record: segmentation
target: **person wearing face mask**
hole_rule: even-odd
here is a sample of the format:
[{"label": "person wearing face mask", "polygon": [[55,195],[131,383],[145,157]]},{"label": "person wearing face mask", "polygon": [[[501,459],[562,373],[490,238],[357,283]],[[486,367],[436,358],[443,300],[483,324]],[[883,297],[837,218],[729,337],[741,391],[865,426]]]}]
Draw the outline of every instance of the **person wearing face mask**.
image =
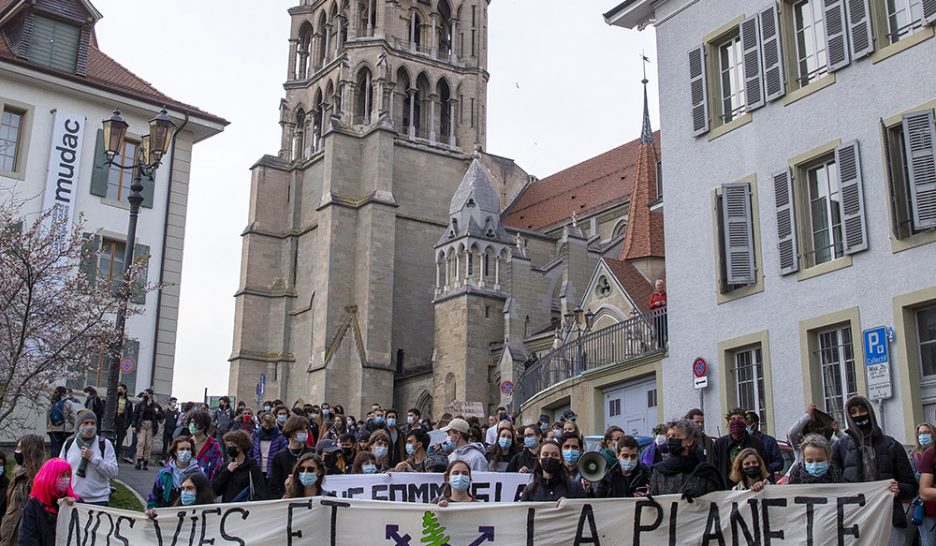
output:
[{"label": "person wearing face mask", "polygon": [[[214,504],[216,496],[207,477],[199,473],[189,474],[185,480],[181,484],[179,497],[172,506],[185,507]],[[155,513],[151,518],[156,519]]]},{"label": "person wearing face mask", "polygon": [[99,421],[103,419],[104,409],[104,403],[98,394],[96,389],[91,386],[86,386],[83,391],[86,397],[84,404],[84,407],[94,412]]},{"label": "person wearing face mask", "polygon": [[495,444],[489,447],[487,453],[487,458],[489,465],[489,470],[493,472],[506,472],[512,458],[520,451],[521,446],[514,441],[516,435],[512,426],[508,421],[504,421],[507,425],[500,428],[498,432],[498,436]]},{"label": "person wearing face mask", "polygon": [[841,469],[830,461],[832,446],[824,436],[814,433],[810,433],[805,436],[799,447],[802,455],[801,461],[795,463],[789,473],[789,484],[820,484],[841,483],[843,479]]},{"label": "person wearing face mask", "polygon": [[747,410],[745,418],[747,426],[747,433],[762,442],[765,456],[764,461],[771,475],[776,475],[782,472],[784,465],[784,461],[777,440],[772,436],[763,432],[761,429],[760,417],[757,412]]},{"label": "person wearing face mask", "polygon": [[477,499],[471,495],[470,487],[471,483],[471,469],[468,464],[463,461],[457,460],[448,464],[443,476],[443,480],[444,484],[440,496],[431,500],[431,504],[436,504],[441,507],[447,507],[450,503],[467,502],[477,502]]},{"label": "person wearing face mask", "polygon": [[73,470],[72,488],[85,503],[103,506],[108,506],[110,491],[110,480],[118,477],[118,464],[112,444],[97,434],[97,417],[91,410],[83,409],[77,415],[77,433],[66,441],[59,456],[70,464]]},{"label": "person wearing face mask", "polygon": [[395,466],[394,471],[401,472],[425,472],[425,462],[428,456],[427,448],[430,444],[430,438],[428,434],[421,429],[412,429],[406,437],[405,450],[407,454],[407,459],[399,463]]},{"label": "person wearing face mask", "polygon": [[342,449],[342,453],[340,454],[338,466],[344,473],[350,473],[350,469],[352,468],[357,451],[355,445],[355,434],[347,432],[339,437],[339,444]]},{"label": "person wearing face mask", "polygon": [[490,416],[489,417],[488,427],[485,433],[484,442],[486,446],[490,447],[496,444],[500,428],[500,423],[504,421],[511,421],[505,407],[499,406],[496,410],[494,415]]},{"label": "person wearing face mask", "polygon": [[211,425],[211,418],[207,411],[196,411],[191,414],[188,428],[193,444],[193,451],[196,461],[202,469],[208,480],[213,481],[223,464],[224,459],[220,442],[206,433]]},{"label": "person wearing face mask", "polygon": [[705,462],[713,463],[714,459],[714,439],[705,433],[705,417],[703,411],[698,408],[692,408],[686,414],[685,418],[693,423],[701,434],[701,446]]},{"label": "person wearing face mask", "polygon": [[467,462],[472,469],[477,472],[484,472],[488,470],[488,464],[483,446],[480,442],[469,442],[469,437],[470,426],[466,420],[459,418],[455,418],[439,431],[448,433],[448,438],[442,445],[443,450],[448,454],[449,462],[460,460]]},{"label": "person wearing face mask", "polygon": [[750,448],[745,448],[736,456],[732,466],[729,478],[733,485],[732,490],[737,491],[743,491],[750,490],[756,492],[761,491],[769,482],[768,478],[770,474],[764,461],[756,451]]},{"label": "person wearing face mask", "polygon": [[[923,497],[922,477],[921,468],[928,466],[924,462],[924,456],[934,444],[934,433],[936,429],[928,423],[924,422],[917,425],[915,431],[915,446],[911,452],[911,461],[920,485],[920,496]],[[922,505],[923,512],[922,523],[918,528],[922,546],[936,546],[936,501],[924,501]],[[915,510],[917,505],[917,500],[914,504]]]},{"label": "person wearing face mask", "polygon": [[380,430],[376,430],[370,436],[368,442],[368,450],[374,454],[378,471],[382,473],[390,470],[390,438],[387,432]]},{"label": "person wearing face mask", "polygon": [[344,473],[338,466],[342,449],[335,440],[323,439],[318,442],[315,447],[316,453],[323,461],[325,475],[340,475]]},{"label": "person wearing face mask", "polygon": [[845,408],[847,424],[846,436],[834,443],[831,461],[842,469],[844,481],[850,483],[889,480],[889,490],[894,496],[892,519],[893,527],[889,544],[903,544],[903,538],[899,530],[907,526],[906,515],[901,506],[901,501],[909,501],[916,495],[918,486],[906,452],[900,442],[892,437],[885,435],[878,425],[871,403],[863,396],[853,396],[846,401]]},{"label": "person wearing face mask", "polygon": [[366,430],[369,432],[373,432],[377,430],[385,430],[386,426],[385,421],[385,415],[383,409],[377,408],[372,411],[366,423]]},{"label": "person wearing face mask", "polygon": [[304,417],[295,415],[288,419],[283,427],[283,435],[288,441],[287,446],[273,457],[268,482],[268,499],[281,499],[285,492],[285,483],[299,459],[309,453],[315,453],[314,449],[307,446],[308,430],[309,421]]},{"label": "person wearing face mask", "polygon": [[170,397],[168,405],[164,412],[164,416],[162,442],[162,448],[161,452],[164,459],[159,462],[163,465],[167,464],[168,448],[173,439],[173,436],[179,423],[179,418],[181,414],[180,410],[178,406],[177,398]]},{"label": "person wearing face mask", "polygon": [[[583,452],[581,437],[574,433],[566,432],[558,440],[562,453],[563,463],[570,477],[576,481],[582,482],[581,474],[578,468],[578,462]],[[583,488],[588,482],[583,482]]]},{"label": "person wearing face mask", "polygon": [[375,455],[370,451],[360,451],[357,455],[353,464],[351,474],[374,474],[378,473],[378,469]]},{"label": "person wearing face mask", "polygon": [[404,430],[407,434],[413,430],[421,428],[421,411],[417,408],[412,408],[407,411],[406,424]]},{"label": "person wearing face mask", "polygon": [[221,497],[222,502],[247,502],[266,498],[265,480],[256,461],[249,456],[253,446],[251,439],[245,431],[230,431],[223,438],[230,463],[222,468],[212,482],[212,487],[216,495]]},{"label": "person wearing face mask", "polygon": [[702,461],[699,455],[698,429],[687,419],[678,419],[667,423],[667,446],[668,456],[653,467],[649,485],[649,495],[679,494],[688,500],[716,491],[724,489],[724,483],[720,473],[713,465]]},{"label": "person wearing face mask", "polygon": [[234,411],[230,405],[230,400],[228,396],[222,396],[219,400],[217,409],[212,414],[212,421],[215,431],[214,438],[223,438],[223,435],[229,431],[234,418]]},{"label": "person wearing face mask", "polygon": [[606,461],[609,467],[617,463],[617,444],[625,435],[623,431],[620,427],[612,425],[606,429],[605,433],[599,445],[599,452]]},{"label": "person wearing face mask", "polygon": [[652,429],[654,441],[642,451],[640,458],[641,463],[650,468],[652,468],[664,459],[667,454],[667,428],[665,424],[659,424]]},{"label": "person wearing face mask", "polygon": [[396,409],[388,409],[385,413],[386,420],[385,425],[385,430],[388,434],[390,438],[389,455],[389,466],[393,467],[406,458],[405,452],[406,434],[402,432],[398,422],[398,415]]},{"label": "person wearing face mask", "polygon": [[63,499],[70,506],[79,498],[70,485],[72,472],[71,467],[67,461],[59,458],[51,458],[42,465],[33,481],[29,499],[24,507],[18,534],[19,545],[27,546],[54,546],[56,542],[56,527],[59,507],[58,500]]},{"label": "person wearing face mask", "polygon": [[45,460],[46,454],[43,437],[33,434],[28,434],[18,440],[13,455],[15,466],[12,473],[12,478],[4,496],[5,510],[0,521],[0,546],[13,546],[18,544],[18,529],[21,519],[23,510],[29,498],[33,480]]},{"label": "person wearing face mask", "polygon": [[638,456],[639,445],[635,438],[625,435],[616,441],[616,456],[615,463],[609,466],[605,476],[597,484],[594,489],[594,496],[598,498],[623,498],[645,495],[651,473],[650,469],[641,463]]},{"label": "person wearing face mask", "polygon": [[537,425],[527,425],[523,430],[522,434],[523,442],[523,449],[513,456],[507,468],[507,472],[531,473],[535,466],[538,458],[539,450],[543,437],[543,433],[541,427]]},{"label": "person wearing face mask", "polygon": [[249,455],[258,465],[265,480],[269,483],[268,479],[270,476],[273,458],[287,448],[288,441],[279,428],[277,417],[272,413],[263,413],[260,418],[261,426],[255,430],[252,436],[252,450]]},{"label": "person wearing face mask", "polygon": [[546,440],[541,447],[538,461],[534,468],[531,482],[524,490],[521,496],[521,502],[538,502],[547,501],[556,502],[563,498],[583,498],[585,494],[578,481],[571,479],[566,468],[563,463],[559,444],[553,440]]},{"label": "person wearing face mask", "polygon": [[307,453],[300,457],[286,482],[284,499],[313,497],[328,494],[322,488],[326,474],[323,461],[319,456],[313,453]]},{"label": "person wearing face mask", "polygon": [[133,463],[132,454],[126,453],[124,446],[126,434],[132,423],[132,419],[134,412],[134,406],[128,395],[128,390],[126,384],[120,383],[117,388],[117,415],[115,420],[116,440],[115,444],[119,457],[124,458],[124,462]]},{"label": "person wearing face mask", "polygon": [[747,432],[746,412],[739,408],[734,408],[726,416],[729,432],[730,433],[717,439],[713,449],[714,453],[713,464],[718,470],[726,487],[731,486],[730,479],[731,469],[735,459],[742,450],[748,448],[755,449],[762,459],[766,459],[762,442]]},{"label": "person wearing face mask", "polygon": [[176,439],[170,444],[168,452],[168,462],[157,475],[147,499],[146,514],[151,518],[155,515],[154,509],[171,506],[177,501],[181,491],[182,484],[189,475],[195,473],[204,474],[193,455],[192,441],[188,438],[183,436]]},{"label": "person wearing face mask", "polygon": [[136,464],[134,468],[148,470],[154,437],[158,432],[158,422],[164,419],[162,407],[155,402],[153,390],[148,388],[142,392],[142,401],[135,407],[133,422],[134,429],[137,439]]}]

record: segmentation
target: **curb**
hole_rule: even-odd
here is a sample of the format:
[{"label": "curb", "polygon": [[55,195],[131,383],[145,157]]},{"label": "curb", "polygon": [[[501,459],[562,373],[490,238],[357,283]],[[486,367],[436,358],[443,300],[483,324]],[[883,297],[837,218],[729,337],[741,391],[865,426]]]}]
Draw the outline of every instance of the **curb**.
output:
[{"label": "curb", "polygon": [[111,481],[118,483],[124,487],[133,494],[140,504],[142,511],[145,511],[147,502],[136,490],[127,483],[115,478]]}]

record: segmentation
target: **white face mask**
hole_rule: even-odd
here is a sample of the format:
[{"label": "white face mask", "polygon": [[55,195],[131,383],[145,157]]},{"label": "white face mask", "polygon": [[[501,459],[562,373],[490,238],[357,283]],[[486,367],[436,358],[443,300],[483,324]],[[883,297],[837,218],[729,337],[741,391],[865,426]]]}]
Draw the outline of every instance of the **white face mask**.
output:
[{"label": "white face mask", "polygon": [[56,482],[56,491],[59,493],[65,493],[70,485],[71,479],[70,477],[59,477]]}]

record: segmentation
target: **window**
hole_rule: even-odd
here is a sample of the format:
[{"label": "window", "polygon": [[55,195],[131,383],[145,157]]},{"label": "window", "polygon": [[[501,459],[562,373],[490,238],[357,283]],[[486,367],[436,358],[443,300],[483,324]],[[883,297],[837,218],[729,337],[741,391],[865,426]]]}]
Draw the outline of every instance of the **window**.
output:
[{"label": "window", "polygon": [[936,305],[933,305],[916,310],[915,315],[917,327],[917,335],[920,364],[922,377],[936,378]]},{"label": "window", "polygon": [[10,108],[5,107],[0,118],[0,172],[12,172],[17,170],[17,157],[23,132],[23,123],[24,113]]},{"label": "window", "polygon": [[766,423],[766,410],[762,350],[760,346],[737,350],[734,354],[734,366],[731,371],[734,376],[735,391],[737,406],[755,412],[759,415],[761,423]]},{"label": "window", "polygon": [[[137,153],[138,144],[132,141],[124,140],[121,144],[118,153],[114,158],[115,165],[111,165],[108,174],[108,184],[106,197],[118,201],[125,201],[130,192],[130,187],[132,182],[133,170],[126,168],[132,165]],[[118,165],[125,168],[123,169],[119,168]]]},{"label": "window", "polygon": [[741,62],[742,54],[740,36],[736,34],[723,42],[718,46],[719,64],[719,94],[721,109],[721,118],[724,123],[728,123],[745,112],[745,92],[743,84],[744,80],[743,67]]},{"label": "window", "polygon": [[613,417],[621,415],[621,399],[617,398],[609,401],[609,417]]},{"label": "window", "polygon": [[725,294],[740,288],[752,285],[757,282],[757,271],[755,251],[754,223],[751,193],[751,184],[747,183],[724,184],[716,195],[717,246],[719,258],[719,292]]},{"label": "window", "polygon": [[796,49],[797,73],[799,86],[802,87],[824,75],[828,72],[826,52],[824,11],[821,0],[803,0],[793,5],[793,15]]},{"label": "window", "polygon": [[103,238],[101,244],[101,249],[98,258],[98,275],[110,281],[113,290],[117,290],[125,269],[125,265],[124,258],[126,249],[125,242],[111,239]]},{"label": "window", "polygon": [[663,179],[662,162],[657,160],[656,165],[656,198],[660,200],[663,196]]},{"label": "window", "polygon": [[658,393],[656,387],[647,391],[647,408],[657,407],[658,403]]},{"label": "window", "polygon": [[842,423],[845,423],[844,406],[847,398],[857,393],[857,383],[853,350],[851,328],[847,326],[821,330],[817,333],[818,341],[818,360],[823,400],[824,410]]},{"label": "window", "polygon": [[883,129],[886,144],[892,221],[892,231],[897,239],[905,239],[922,232],[936,228],[936,126],[932,109],[904,115],[899,123]]},{"label": "window", "polygon": [[81,29],[77,26],[46,17],[35,15],[32,35],[28,61],[55,69],[75,73],[77,66],[77,58],[80,39]]},{"label": "window", "polygon": [[812,259],[813,266],[843,257],[840,197],[837,170],[834,158],[824,160],[818,165],[807,170],[808,212]]},{"label": "window", "polygon": [[887,25],[888,39],[890,43],[895,43],[904,38],[922,29],[925,25],[923,9],[923,0],[885,0],[885,4],[887,17]]}]

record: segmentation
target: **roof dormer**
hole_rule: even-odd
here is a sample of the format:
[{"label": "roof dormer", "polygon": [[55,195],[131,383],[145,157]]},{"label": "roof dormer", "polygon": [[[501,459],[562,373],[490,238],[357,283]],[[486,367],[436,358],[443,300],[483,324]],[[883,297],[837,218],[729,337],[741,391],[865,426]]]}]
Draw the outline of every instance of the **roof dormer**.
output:
[{"label": "roof dormer", "polygon": [[32,2],[14,0],[0,3],[0,32],[8,47],[17,58],[48,69],[83,76],[87,73],[88,49],[93,37],[93,26],[102,15],[87,0],[37,0]]}]

